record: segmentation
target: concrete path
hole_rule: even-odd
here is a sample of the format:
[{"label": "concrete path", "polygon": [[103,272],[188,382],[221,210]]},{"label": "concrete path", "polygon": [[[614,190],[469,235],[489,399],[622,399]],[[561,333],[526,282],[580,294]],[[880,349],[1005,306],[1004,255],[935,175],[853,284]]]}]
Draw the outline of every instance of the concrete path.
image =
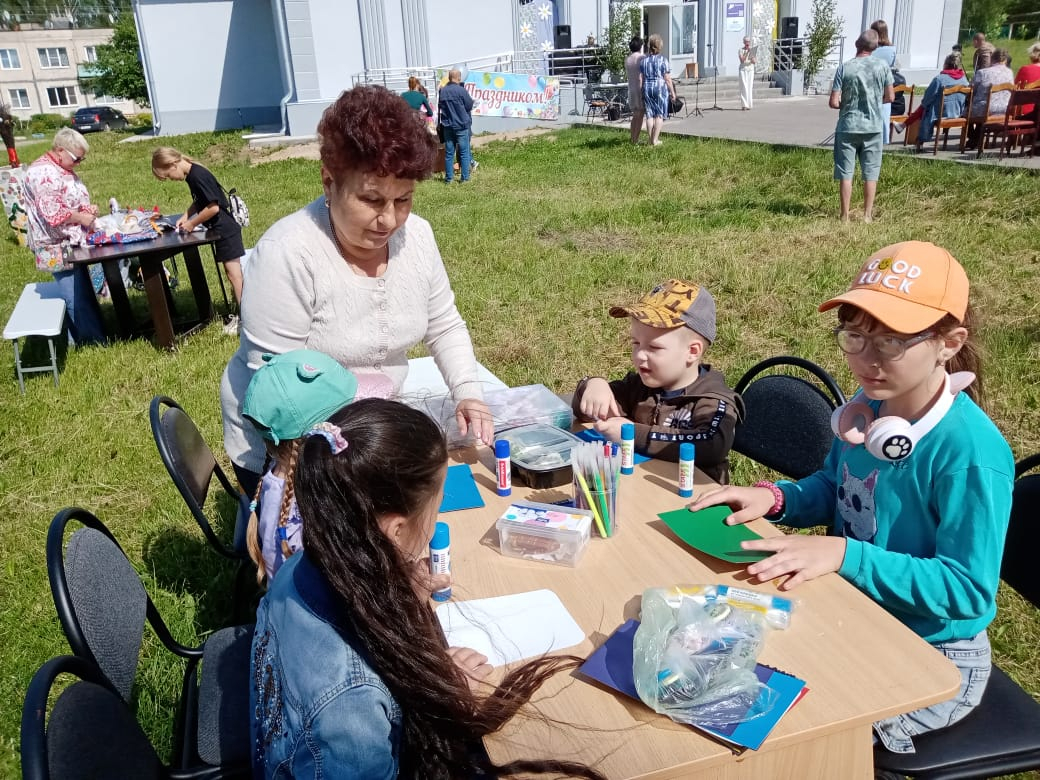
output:
[{"label": "concrete path", "polygon": [[[763,143],[831,149],[837,112],[829,108],[826,96],[788,97],[757,102],[751,111],[741,111],[737,101],[719,101],[724,110],[704,110],[712,105],[711,93],[702,88],[699,103],[703,116],[672,117],[664,125],[662,139],[667,144],[667,134],[722,138]],[[940,140],[940,151],[933,158],[930,145],[920,154],[915,153],[913,147],[902,146],[902,135],[885,149],[885,155],[909,155],[931,160],[951,161],[964,164],[985,164],[1040,169],[1040,156],[1020,157],[1018,153],[998,163],[998,148],[977,159],[974,152],[959,154],[959,136],[951,134],[950,151],[943,152]],[[610,125],[627,128],[627,121],[619,121]],[[692,101],[686,108],[693,108]]]}]

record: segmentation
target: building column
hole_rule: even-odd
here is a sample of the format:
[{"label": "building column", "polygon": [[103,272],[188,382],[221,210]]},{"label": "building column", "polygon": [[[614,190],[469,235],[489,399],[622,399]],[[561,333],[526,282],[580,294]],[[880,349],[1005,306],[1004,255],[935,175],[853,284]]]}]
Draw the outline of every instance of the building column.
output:
[{"label": "building column", "polygon": [[877,19],[883,18],[884,5],[883,0],[864,0],[863,7],[863,20],[860,29],[865,30]]},{"label": "building column", "polygon": [[384,9],[381,0],[358,0],[359,16],[360,21],[363,52],[363,58],[366,70],[383,69],[389,67],[389,59],[387,33]]},{"label": "building column", "polygon": [[[912,21],[914,0],[896,0],[894,19],[890,33],[895,43],[897,54],[902,55],[911,53]],[[910,63],[899,63],[905,66]]]},{"label": "building column", "polygon": [[425,0],[401,0],[401,6],[406,62],[409,67],[432,66],[429,44],[428,22]]}]

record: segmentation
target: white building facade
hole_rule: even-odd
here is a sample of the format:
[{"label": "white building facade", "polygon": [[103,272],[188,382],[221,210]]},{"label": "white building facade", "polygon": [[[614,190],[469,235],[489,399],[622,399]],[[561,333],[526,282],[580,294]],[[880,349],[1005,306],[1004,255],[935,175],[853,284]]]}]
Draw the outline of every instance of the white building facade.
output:
[{"label": "white building facade", "polygon": [[[312,134],[323,110],[363,72],[415,70],[507,59],[519,52],[577,48],[591,35],[600,38],[612,12],[613,0],[133,0],[156,127],[164,134],[231,128],[260,127],[294,135]],[[701,75],[736,75],[737,53],[746,34],[769,52],[769,41],[777,37],[781,18],[798,17],[798,35],[805,34],[813,0],[643,0],[640,4],[644,35],[661,34],[674,74],[686,73],[686,66],[696,62]],[[838,12],[844,18],[845,58],[853,56],[852,44],[861,29],[878,17],[888,20],[903,67],[935,71],[956,40],[962,0],[838,0]]]},{"label": "white building facade", "polygon": [[24,119],[39,113],[73,114],[81,106],[108,105],[128,113],[136,113],[137,107],[133,102],[84,91],[79,80],[90,76],[98,45],[109,43],[113,33],[112,29],[41,29],[0,30],[0,100],[11,109],[12,115]]}]

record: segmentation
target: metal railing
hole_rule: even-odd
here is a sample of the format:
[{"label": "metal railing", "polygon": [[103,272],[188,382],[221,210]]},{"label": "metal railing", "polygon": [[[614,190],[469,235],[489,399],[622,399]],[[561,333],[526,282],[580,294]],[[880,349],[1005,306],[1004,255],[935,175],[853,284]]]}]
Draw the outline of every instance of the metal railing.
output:
[{"label": "metal railing", "polygon": [[[803,69],[803,63],[808,47],[808,40],[802,37],[772,39],[769,54],[772,60],[770,70],[775,73]],[[844,60],[844,37],[838,37],[834,41],[827,53],[819,64],[812,83],[805,83],[804,87],[806,95],[816,93],[832,79],[837,69]]]}]

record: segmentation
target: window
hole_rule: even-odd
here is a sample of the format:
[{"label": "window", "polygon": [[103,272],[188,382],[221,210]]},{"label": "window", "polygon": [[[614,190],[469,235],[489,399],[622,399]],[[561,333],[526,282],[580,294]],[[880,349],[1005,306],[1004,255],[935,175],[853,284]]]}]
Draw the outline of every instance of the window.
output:
[{"label": "window", "polygon": [[37,48],[40,64],[42,68],[49,68],[68,67],[69,63],[67,51],[64,47],[53,47],[49,48]]},{"label": "window", "polygon": [[31,108],[29,101],[28,93],[26,89],[9,89],[9,97],[10,103],[13,108],[27,109]]},{"label": "window", "polygon": [[51,107],[58,107],[76,105],[78,104],[75,87],[69,86],[67,87],[55,87],[47,89],[48,102]]},{"label": "window", "polygon": [[671,39],[673,55],[696,55],[697,49],[697,12],[698,8],[696,4],[685,5],[673,7],[671,17]]},{"label": "window", "polygon": [[103,94],[94,96],[93,103],[99,105],[113,105],[122,101],[118,98]]},{"label": "window", "polygon": [[96,46],[90,45],[92,46],[85,46],[84,49],[85,62],[92,63],[97,62],[97,57]]},{"label": "window", "polygon": [[21,67],[19,55],[17,49],[0,49],[0,69],[8,70],[9,69],[20,69]]}]

